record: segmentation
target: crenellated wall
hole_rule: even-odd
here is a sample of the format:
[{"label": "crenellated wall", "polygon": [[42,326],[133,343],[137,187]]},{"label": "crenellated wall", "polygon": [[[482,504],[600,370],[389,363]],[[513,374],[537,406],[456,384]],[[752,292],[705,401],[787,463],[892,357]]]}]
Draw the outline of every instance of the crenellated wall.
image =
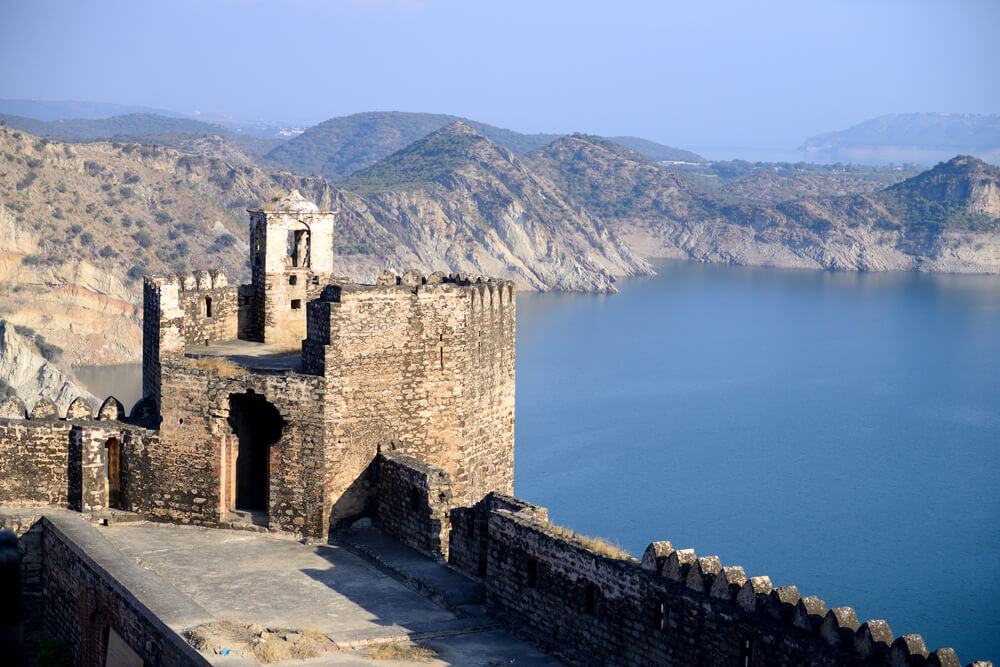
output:
[{"label": "crenellated wall", "polygon": [[942,648],[931,654],[918,634],[895,638],[884,621],[874,620],[861,624],[851,607],[828,609],[822,599],[801,596],[795,586],[773,587],[768,576],[748,577],[739,566],[724,567],[717,556],[698,557],[693,550],[675,550],[669,542],[652,543],[641,560],[612,558],[527,513],[500,509],[490,512],[486,584],[488,609],[526,636],[566,658],[572,664],[763,665],[851,666],[856,665],[960,665],[954,651]]},{"label": "crenellated wall", "polygon": [[449,472],[456,503],[471,504],[490,491],[511,492],[513,484],[514,392],[514,285],[508,281],[469,280],[466,276],[422,275],[410,272],[400,277],[384,273],[376,286],[341,284],[327,286],[320,298],[308,304],[308,339],[302,343],[302,371],[326,377],[325,415],[327,452],[333,497],[345,499],[334,511],[334,522],[361,508],[361,495],[351,502],[350,487],[372,461],[379,446],[391,440],[398,442],[397,450]]},{"label": "crenellated wall", "polygon": [[740,566],[724,566],[717,556],[698,557],[693,549],[676,550],[668,541],[649,544],[641,561],[608,546],[547,522],[547,510],[514,497],[490,493],[473,507],[454,507],[442,513],[441,499],[448,497],[448,478],[444,471],[392,451],[379,455],[378,525],[412,547],[439,558],[444,554],[453,568],[480,579],[486,588],[487,610],[516,632],[574,665],[766,665],[822,667],[873,665],[942,665],[961,667],[953,650],[945,648],[930,653],[919,635],[894,636],[886,622],[874,619],[862,624],[849,606],[830,609],[815,596],[803,597],[793,585],[774,588],[766,575],[749,577]]},{"label": "crenellated wall", "polygon": [[[54,404],[46,399],[39,400],[28,414],[20,399],[12,398],[0,403],[0,502],[10,505],[24,504],[61,506],[87,512],[108,509],[110,488],[108,470],[109,442],[151,443],[155,441],[155,433],[137,425],[139,414],[145,409],[142,401],[132,413],[137,419],[126,422],[123,407],[114,397],[109,397],[95,414],[92,407],[84,398],[78,398],[69,406],[65,415],[59,415]],[[124,484],[116,506],[125,507],[128,503],[129,489]],[[125,480],[127,473],[120,476],[118,480]]]},{"label": "crenellated wall", "polygon": [[225,274],[220,271],[200,271],[193,273],[181,273],[145,278],[143,292],[143,395],[159,400],[163,361],[182,357],[187,347],[237,339],[240,325],[240,290],[236,287],[229,287]]}]

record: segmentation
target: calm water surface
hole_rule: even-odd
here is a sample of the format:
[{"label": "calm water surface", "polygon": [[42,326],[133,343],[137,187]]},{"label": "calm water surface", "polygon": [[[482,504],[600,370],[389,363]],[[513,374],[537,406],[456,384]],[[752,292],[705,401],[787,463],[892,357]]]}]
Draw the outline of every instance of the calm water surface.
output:
[{"label": "calm water surface", "polygon": [[657,276],[623,282],[620,295],[522,294],[518,301],[516,494],[550,508],[552,520],[584,533],[609,537],[639,556],[650,541],[662,539],[745,568],[749,576],[768,574],[775,586],[795,584],[803,595],[819,595],[830,607],[852,605],[861,620],[884,618],[896,634],[921,633],[931,649],[951,645],[964,664],[978,658],[1000,661],[1000,377],[1000,278],[906,273],[858,274],[764,269],[666,262]]},{"label": "calm water surface", "polygon": [[[953,646],[964,664],[978,658],[1000,662],[1000,385],[1000,278],[917,274],[841,274],[667,262],[657,276],[623,282],[619,296],[521,294],[518,301],[516,494],[550,508],[552,519],[584,533],[611,537],[638,556],[650,541],[661,539],[744,567],[750,576],[768,574],[775,586],[791,584],[833,606],[852,605],[861,620],[884,618],[896,634],[921,633],[930,647]],[[76,369],[79,376],[101,398],[112,392],[130,408],[139,397],[139,366]]]}]

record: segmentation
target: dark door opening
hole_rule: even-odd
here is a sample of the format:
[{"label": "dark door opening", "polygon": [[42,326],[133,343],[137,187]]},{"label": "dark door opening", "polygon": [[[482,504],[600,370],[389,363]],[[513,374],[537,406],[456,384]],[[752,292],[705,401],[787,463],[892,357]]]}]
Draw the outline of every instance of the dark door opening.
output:
[{"label": "dark door opening", "polygon": [[235,509],[266,512],[268,503],[270,446],[281,438],[284,421],[277,409],[262,396],[250,391],[244,394],[234,394],[229,397],[230,409],[229,423],[238,437],[238,450],[235,468]]},{"label": "dark door opening", "polygon": [[105,470],[108,487],[108,498],[107,502],[109,508],[120,508],[121,498],[120,480],[121,476],[120,471],[120,444],[118,438],[109,438],[105,444],[106,451],[105,464]]}]

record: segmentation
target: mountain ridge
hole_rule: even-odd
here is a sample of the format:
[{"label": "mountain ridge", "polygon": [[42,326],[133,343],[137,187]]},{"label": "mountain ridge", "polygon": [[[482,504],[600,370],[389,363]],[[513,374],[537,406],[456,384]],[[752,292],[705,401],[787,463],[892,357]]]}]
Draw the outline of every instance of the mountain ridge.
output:
[{"label": "mountain ridge", "polygon": [[878,162],[889,163],[917,162],[923,164],[933,164],[959,154],[969,154],[991,162],[1000,162],[1000,115],[921,113],[898,113],[884,115],[864,121],[843,130],[824,133],[807,138],[799,150],[831,160],[869,164]]}]

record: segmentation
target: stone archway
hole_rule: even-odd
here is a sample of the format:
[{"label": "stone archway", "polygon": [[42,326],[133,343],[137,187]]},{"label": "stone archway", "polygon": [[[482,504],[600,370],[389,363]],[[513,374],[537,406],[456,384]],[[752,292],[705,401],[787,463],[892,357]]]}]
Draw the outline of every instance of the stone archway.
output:
[{"label": "stone archway", "polygon": [[235,466],[235,488],[234,509],[252,512],[266,512],[268,508],[270,469],[270,447],[281,438],[285,422],[276,407],[263,396],[251,391],[241,394],[232,394],[229,398],[230,415],[228,422],[239,440]]}]

